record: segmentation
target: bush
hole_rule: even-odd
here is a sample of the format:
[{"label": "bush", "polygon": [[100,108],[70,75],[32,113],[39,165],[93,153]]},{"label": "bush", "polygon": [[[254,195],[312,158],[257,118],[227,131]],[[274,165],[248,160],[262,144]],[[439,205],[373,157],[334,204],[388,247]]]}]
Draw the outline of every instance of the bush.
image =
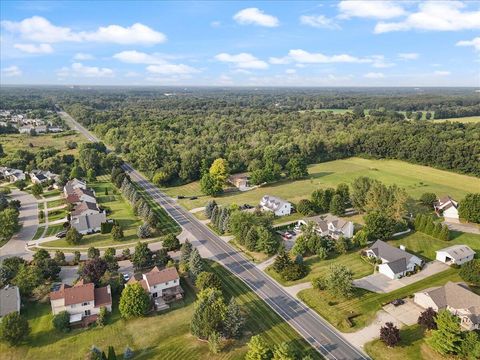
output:
[{"label": "bush", "polygon": [[293,281],[298,280],[306,276],[307,272],[305,265],[296,263],[293,263],[288,266],[282,271],[281,275],[283,279],[289,281]]},{"label": "bush", "polygon": [[170,234],[166,236],[166,237],[163,241],[162,246],[168,251],[172,251],[180,249],[180,243],[177,237],[173,234]]},{"label": "bush", "polygon": [[105,325],[107,314],[107,310],[106,308],[102,306],[100,309],[96,323],[99,327],[103,327]]},{"label": "bush", "polygon": [[61,332],[65,333],[70,331],[70,316],[68,312],[67,311],[63,311],[53,317],[52,322],[55,329]]},{"label": "bush", "polygon": [[471,284],[473,284],[477,286],[480,286],[480,261],[479,259],[475,259],[462,265],[459,274],[463,280]]},{"label": "bush", "polygon": [[13,312],[4,316],[1,320],[0,327],[0,339],[7,341],[11,345],[16,345],[23,341],[29,334],[30,330],[27,320],[21,315],[17,312]]},{"label": "bush", "polygon": [[207,288],[212,288],[221,290],[222,286],[221,282],[217,275],[214,273],[204,271],[199,274],[195,282],[195,285],[199,291]]},{"label": "bush", "polygon": [[325,290],[326,288],[326,282],[324,278],[322,277],[318,277],[312,280],[312,285],[314,289],[319,290]]},{"label": "bush", "polygon": [[101,233],[104,234],[111,233],[114,223],[112,222],[103,222],[105,223],[101,223]]},{"label": "bush", "polygon": [[71,227],[67,232],[66,234],[66,238],[65,239],[68,244],[73,245],[78,245],[81,241],[83,237],[83,235],[78,232],[75,228]]}]

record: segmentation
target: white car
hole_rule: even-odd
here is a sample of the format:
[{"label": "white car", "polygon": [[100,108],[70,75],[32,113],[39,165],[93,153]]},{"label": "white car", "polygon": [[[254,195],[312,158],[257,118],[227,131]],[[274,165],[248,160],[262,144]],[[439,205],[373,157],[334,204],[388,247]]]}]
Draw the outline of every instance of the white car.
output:
[{"label": "white car", "polygon": [[129,281],[129,280],[131,276],[127,273],[122,274],[123,277],[125,282]]}]

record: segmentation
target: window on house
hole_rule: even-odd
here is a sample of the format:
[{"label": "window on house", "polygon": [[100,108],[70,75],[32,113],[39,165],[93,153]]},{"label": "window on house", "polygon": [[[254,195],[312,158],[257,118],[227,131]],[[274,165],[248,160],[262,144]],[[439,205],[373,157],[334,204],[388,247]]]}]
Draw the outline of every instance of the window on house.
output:
[{"label": "window on house", "polygon": [[169,281],[167,281],[166,284],[167,286],[169,283]]},{"label": "window on house", "polygon": [[86,302],[82,303],[82,306],[86,306],[90,303],[89,302]]},{"label": "window on house", "polygon": [[86,315],[84,316],[88,316],[91,315],[91,311],[89,310],[85,310],[84,314]]}]

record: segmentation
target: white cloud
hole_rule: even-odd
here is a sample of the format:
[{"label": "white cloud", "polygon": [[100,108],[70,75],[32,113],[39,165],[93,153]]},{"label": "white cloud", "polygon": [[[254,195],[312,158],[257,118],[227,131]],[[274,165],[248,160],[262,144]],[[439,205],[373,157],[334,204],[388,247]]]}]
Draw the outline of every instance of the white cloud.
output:
[{"label": "white cloud", "polygon": [[387,19],[398,17],[407,14],[403,8],[392,1],[374,1],[368,0],[364,1],[360,0],[350,0],[348,1],[341,1],[338,5],[340,12],[339,18],[347,19],[353,17]]},{"label": "white cloud", "polygon": [[270,63],[273,64],[277,65],[288,64],[292,61],[291,60],[288,56],[286,57],[279,58],[277,57],[270,57],[269,60]]},{"label": "white cloud", "polygon": [[435,71],[434,74],[434,75],[439,76],[447,76],[451,74],[452,73],[448,71],[444,71],[438,70],[439,71]]},{"label": "white cloud", "polygon": [[418,59],[419,55],[418,53],[399,53],[398,56],[400,59],[405,60],[413,60]]},{"label": "white cloud", "polygon": [[287,74],[295,74],[297,72],[296,69],[288,69],[284,72]]},{"label": "white cloud", "polygon": [[466,40],[458,41],[456,44],[456,46],[471,46],[473,47],[475,51],[480,51],[480,37],[476,37],[471,40]]},{"label": "white cloud", "polygon": [[97,77],[95,78],[102,77],[112,77],[114,74],[113,70],[109,68],[104,68],[84,66],[82,63],[75,62],[69,67],[64,67],[60,69],[57,73],[58,76],[62,78],[69,77]]},{"label": "white cloud", "polygon": [[450,31],[471,30],[480,29],[480,11],[463,11],[465,4],[459,1],[429,1],[420,4],[417,12],[409,14],[404,21],[396,22],[380,22],[375,27],[375,33],[382,33],[396,31],[406,31],[415,29],[420,30],[443,31]]},{"label": "white cloud", "polygon": [[1,70],[2,74],[6,77],[12,77],[21,76],[22,74],[22,73],[21,69],[17,66],[14,65],[9,67],[4,68]]},{"label": "white cloud", "polygon": [[234,64],[236,67],[244,69],[266,69],[270,66],[264,61],[259,59],[252,55],[248,53],[241,53],[234,55],[226,53],[221,53],[215,56],[218,61],[230,63]]},{"label": "white cloud", "polygon": [[14,48],[15,48],[21,51],[32,54],[45,54],[52,53],[53,51],[53,47],[49,44],[43,43],[41,44],[14,44]]},{"label": "white cloud", "polygon": [[311,26],[317,28],[337,29],[341,28],[340,27],[334,20],[323,15],[304,15],[300,17],[300,22],[301,24]]},{"label": "white cloud", "polygon": [[321,53],[311,53],[301,49],[294,49],[289,51],[288,57],[292,59],[293,61],[301,63],[368,63],[373,61],[370,59],[364,59],[345,54],[336,55],[328,56]]},{"label": "white cloud", "polygon": [[137,64],[144,64],[149,65],[146,70],[152,73],[165,75],[169,75],[175,74],[180,75],[198,73],[198,70],[188,65],[182,64],[176,64],[170,63],[163,58],[161,54],[149,54],[141,52],[134,50],[127,50],[113,55],[113,59],[114,58],[121,61],[126,63]]},{"label": "white cloud", "polygon": [[140,74],[136,72],[132,71],[130,71],[124,74],[125,77],[136,77],[140,76]]},{"label": "white cloud", "polygon": [[95,57],[93,55],[85,53],[76,53],[73,58],[75,60],[80,61],[89,60],[93,60]]},{"label": "white cloud", "polygon": [[158,32],[147,26],[140,23],[136,23],[129,27],[123,27],[119,25],[109,25],[104,27],[100,27],[96,30],[92,32],[83,31],[76,32],[69,28],[54,25],[44,18],[39,16],[34,16],[18,22],[4,20],[0,25],[5,29],[10,32],[19,34],[23,38],[32,41],[47,43],[68,42],[83,42],[87,41],[108,43],[125,44],[157,44],[166,41],[166,37],[163,33]]},{"label": "white cloud", "polygon": [[364,75],[365,78],[374,79],[379,79],[384,78],[384,74],[379,72],[369,72]]},{"label": "white cloud", "polygon": [[372,66],[376,68],[386,68],[390,67],[395,66],[395,63],[389,62],[385,59],[384,55],[373,55],[372,57],[371,55],[372,62]]},{"label": "white cloud", "polygon": [[266,14],[261,10],[257,8],[246,8],[236,13],[232,18],[238,23],[244,25],[252,24],[267,27],[276,27],[279,25],[279,21],[277,17],[270,15]]},{"label": "white cloud", "polygon": [[147,66],[147,71],[151,73],[157,74],[168,75],[183,75],[195,73],[199,72],[198,70],[190,66],[184,64],[180,64],[162,63],[164,64],[152,65]]}]

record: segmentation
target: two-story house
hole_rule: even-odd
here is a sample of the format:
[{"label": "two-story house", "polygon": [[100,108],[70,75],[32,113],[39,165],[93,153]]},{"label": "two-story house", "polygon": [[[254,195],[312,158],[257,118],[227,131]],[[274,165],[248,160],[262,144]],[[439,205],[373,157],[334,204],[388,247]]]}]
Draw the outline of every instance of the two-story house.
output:
[{"label": "two-story house", "polygon": [[70,323],[73,324],[83,323],[85,325],[96,321],[101,307],[105,307],[109,313],[112,309],[112,301],[110,285],[104,287],[96,288],[93,283],[85,283],[82,279],[73,286],[62,284],[53,290],[50,294],[52,313],[56,315],[63,311],[67,311],[70,315]]},{"label": "two-story house", "polygon": [[70,194],[76,189],[86,189],[87,187],[86,182],[83,181],[75,178],[66,183],[63,190],[64,191],[64,195],[66,198]]},{"label": "two-story house", "polygon": [[315,228],[317,232],[321,236],[328,236],[336,240],[338,240],[340,237],[349,238],[353,237],[354,233],[354,226],[353,222],[344,220],[330,214],[326,214],[328,215],[323,215],[311,217],[304,220],[303,219],[298,221],[296,226],[298,229],[306,225],[309,221],[313,221],[315,224]]},{"label": "two-story house", "polygon": [[264,195],[261,200],[259,204],[260,208],[264,211],[271,211],[277,216],[283,216],[291,214],[292,208],[291,203],[280,198],[268,195]]}]

